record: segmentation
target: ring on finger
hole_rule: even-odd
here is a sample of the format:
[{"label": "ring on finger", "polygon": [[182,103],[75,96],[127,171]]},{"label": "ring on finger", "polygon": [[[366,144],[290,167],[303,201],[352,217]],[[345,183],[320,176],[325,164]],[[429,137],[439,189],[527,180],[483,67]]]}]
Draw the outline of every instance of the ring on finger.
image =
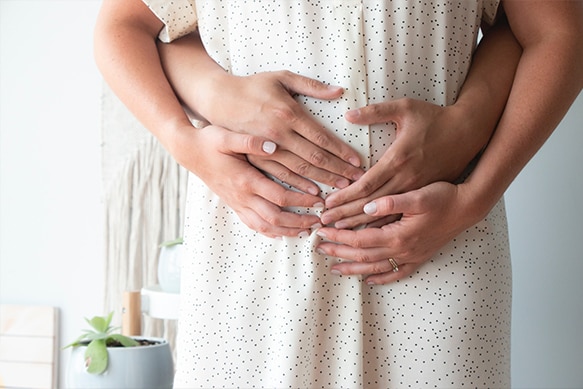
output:
[{"label": "ring on finger", "polygon": [[399,267],[396,261],[392,258],[388,258],[388,260],[391,266],[392,266],[392,270],[393,272],[397,272],[399,271]]}]

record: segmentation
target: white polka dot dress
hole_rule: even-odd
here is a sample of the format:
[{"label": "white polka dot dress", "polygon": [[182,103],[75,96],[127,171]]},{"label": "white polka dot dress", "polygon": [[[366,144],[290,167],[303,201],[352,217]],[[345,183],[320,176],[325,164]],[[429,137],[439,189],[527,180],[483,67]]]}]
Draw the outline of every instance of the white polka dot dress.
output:
[{"label": "white polka dot dress", "polygon": [[[479,387],[498,388],[510,386],[510,336],[511,272],[504,206],[502,202],[481,222],[455,238],[415,274],[399,282],[383,286],[367,286],[360,277],[330,275],[329,268],[339,260],[316,253],[319,236],[273,240],[250,231],[224,203],[191,174],[185,230],[186,254],[183,271],[176,388],[444,388]],[[498,1],[276,0],[241,1],[199,0],[195,3],[200,33],[209,54],[228,71],[238,75],[285,69],[347,89],[339,100],[323,101],[298,96],[307,111],[360,152],[367,168],[376,162],[394,139],[394,128],[388,125],[359,126],[348,123],[342,117],[348,109],[407,96],[440,104],[454,103],[469,67],[480,21],[493,19]],[[184,13],[193,10],[184,4],[195,0],[165,1],[167,20],[184,20]],[[334,189],[322,186],[323,194]],[[173,27],[177,32],[189,27]],[[302,209],[297,212],[318,212]]]}]

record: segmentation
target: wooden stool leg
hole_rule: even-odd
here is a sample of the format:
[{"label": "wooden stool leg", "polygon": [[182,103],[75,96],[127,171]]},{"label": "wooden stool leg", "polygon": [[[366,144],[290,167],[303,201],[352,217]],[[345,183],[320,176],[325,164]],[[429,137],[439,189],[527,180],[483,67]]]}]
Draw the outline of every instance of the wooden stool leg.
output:
[{"label": "wooden stool leg", "polygon": [[122,334],[128,336],[137,336],[141,335],[141,291],[126,291],[123,296],[122,315]]}]

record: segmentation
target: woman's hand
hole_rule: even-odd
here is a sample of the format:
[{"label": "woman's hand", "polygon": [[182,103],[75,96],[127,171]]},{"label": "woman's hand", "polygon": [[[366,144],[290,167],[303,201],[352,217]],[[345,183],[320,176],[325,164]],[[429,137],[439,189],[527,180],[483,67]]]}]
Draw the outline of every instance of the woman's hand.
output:
[{"label": "woman's hand", "polygon": [[414,190],[436,181],[452,182],[458,178],[471,161],[486,143],[490,133],[487,128],[476,129],[471,136],[461,136],[470,132],[459,129],[468,124],[462,117],[456,106],[443,107],[422,101],[409,99],[401,99],[372,105],[347,113],[346,117],[350,122],[365,124],[392,122],[396,126],[397,132],[396,139],[377,163],[357,181],[351,185],[328,196],[325,205],[330,209],[321,215],[322,224],[335,223],[336,228],[350,228],[375,221],[377,215],[367,215],[362,212],[363,206],[372,200],[382,196]]},{"label": "woman's hand", "polygon": [[294,95],[299,94],[319,99],[336,99],[342,95],[343,88],[326,85],[316,80],[287,71],[267,72],[249,76],[235,76],[226,72],[208,56],[196,32],[169,44],[159,44],[158,48],[166,74],[179,98],[198,118],[235,132],[261,136],[278,144],[278,151],[267,158],[254,156],[249,159],[261,169],[307,193],[316,193],[320,190],[311,180],[343,188],[362,175],[359,155],[316,120],[294,99]]},{"label": "woman's hand", "polygon": [[[179,163],[202,179],[208,187],[236,212],[239,217],[249,228],[269,237],[297,236],[315,226],[319,226],[319,217],[312,215],[300,215],[296,213],[283,211],[281,207],[323,207],[323,200],[319,197],[286,189],[266,177],[248,162],[245,155],[267,155],[275,151],[275,145],[265,139],[249,135],[234,133],[220,127],[211,125],[199,130],[191,126],[179,127],[169,147],[169,151]],[[196,148],[197,152],[193,153],[192,145],[204,145]]]},{"label": "woman's hand", "polygon": [[[377,218],[394,214],[402,214],[400,220],[385,225],[380,228],[365,228],[357,231],[343,230],[327,227],[319,229],[317,234],[329,241],[318,245],[317,249],[320,253],[348,260],[337,264],[330,269],[333,273],[345,275],[367,275],[365,282],[369,284],[385,284],[409,276],[428,260],[442,247],[464,230],[480,220],[483,210],[470,209],[471,198],[463,185],[455,185],[444,182],[437,182],[414,191],[380,198],[364,206],[366,213]],[[398,266],[398,271],[394,271],[389,259],[393,259]]]}]

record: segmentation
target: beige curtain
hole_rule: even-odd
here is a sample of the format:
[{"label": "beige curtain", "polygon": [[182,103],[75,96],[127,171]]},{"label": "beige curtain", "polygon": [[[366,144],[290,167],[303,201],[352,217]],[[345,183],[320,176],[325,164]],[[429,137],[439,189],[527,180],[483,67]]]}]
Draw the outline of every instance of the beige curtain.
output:
[{"label": "beige curtain", "polygon": [[[157,273],[159,243],[182,236],[182,232],[187,175],[186,170],[179,166],[157,141],[131,114],[108,87],[104,86],[102,102],[102,154],[105,215],[105,245],[106,273],[105,306],[106,312],[114,311],[117,324],[121,324],[121,308],[123,291],[140,290],[143,286],[158,284]],[[142,335],[163,337],[169,340],[173,348],[175,343],[176,322],[144,317]]]}]

